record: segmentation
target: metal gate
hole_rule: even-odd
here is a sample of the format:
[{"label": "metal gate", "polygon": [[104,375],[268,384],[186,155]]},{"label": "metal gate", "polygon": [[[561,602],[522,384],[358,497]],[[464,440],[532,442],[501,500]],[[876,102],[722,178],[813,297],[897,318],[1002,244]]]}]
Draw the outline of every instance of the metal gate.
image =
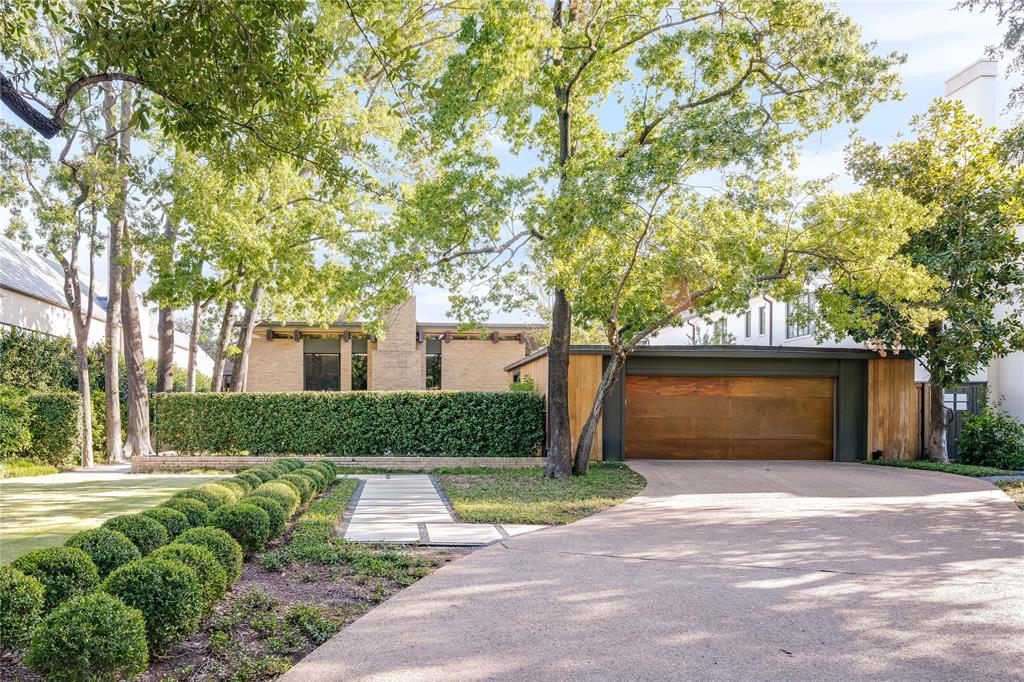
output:
[{"label": "metal gate", "polygon": [[947,429],[947,444],[949,460],[954,461],[959,461],[959,445],[958,440],[965,420],[972,415],[979,414],[985,403],[986,382],[978,382],[960,385],[953,388],[944,390],[944,405],[946,409]]}]

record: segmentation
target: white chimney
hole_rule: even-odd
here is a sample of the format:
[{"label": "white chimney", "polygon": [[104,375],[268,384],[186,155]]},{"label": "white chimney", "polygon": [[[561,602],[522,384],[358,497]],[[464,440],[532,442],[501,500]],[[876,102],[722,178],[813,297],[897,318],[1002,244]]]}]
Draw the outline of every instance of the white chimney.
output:
[{"label": "white chimney", "polygon": [[986,125],[996,125],[998,114],[996,84],[998,72],[998,64],[995,60],[980,59],[945,81],[945,100],[960,100],[969,112],[980,117]]}]

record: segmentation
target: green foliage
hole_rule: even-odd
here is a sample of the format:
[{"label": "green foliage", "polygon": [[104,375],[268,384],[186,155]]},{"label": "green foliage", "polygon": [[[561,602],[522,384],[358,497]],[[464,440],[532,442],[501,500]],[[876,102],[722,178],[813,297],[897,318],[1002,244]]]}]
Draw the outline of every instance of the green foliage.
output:
[{"label": "green foliage", "polygon": [[1024,219],[1024,166],[1005,162],[1007,139],[966,111],[962,103],[936,101],[925,114],[911,120],[911,136],[886,148],[858,139],[848,149],[848,167],[856,179],[869,187],[899,192],[929,209],[935,217],[924,230],[915,231],[902,248],[902,254],[941,282],[934,308],[939,314],[922,333],[911,333],[918,325],[897,302],[883,300],[867,291],[857,292],[846,300],[849,315],[868,325],[851,325],[852,336],[884,349],[908,348],[929,371],[933,383],[947,387],[967,381],[972,373],[988,365],[991,359],[1024,348],[1024,244],[1016,238],[1015,229]]},{"label": "green foliage", "polygon": [[338,552],[336,547],[332,545],[332,540],[342,515],[358,486],[358,481],[354,479],[342,479],[323,497],[313,502],[296,522],[293,528],[290,540],[287,544],[264,555],[261,565],[270,570],[282,570],[293,563],[311,561],[327,564],[340,562],[335,560]]},{"label": "green foliage", "polygon": [[227,574],[215,555],[208,548],[193,544],[174,543],[160,548],[152,553],[151,557],[179,562],[193,569],[196,573],[203,588],[204,602],[204,613],[211,613],[218,602],[225,596],[227,588]]},{"label": "green foliage", "polygon": [[511,382],[509,386],[509,391],[514,392],[536,392],[536,387],[532,377],[527,376],[522,378],[518,381]]},{"label": "green foliage", "polygon": [[46,611],[50,611],[70,598],[90,592],[99,584],[99,575],[96,566],[88,555],[81,550],[73,547],[53,547],[33,551],[23,554],[12,562],[11,566],[25,574],[37,578],[44,588],[44,602]]},{"label": "green foliage", "polygon": [[182,512],[168,507],[161,506],[143,511],[141,514],[157,520],[166,529],[169,542],[186,530],[191,527],[188,517]]},{"label": "green foliage", "polygon": [[307,468],[321,471],[329,481],[333,481],[337,474],[337,468],[335,464],[328,460],[318,460],[307,465]]},{"label": "green foliage", "polygon": [[258,507],[267,513],[270,522],[269,529],[269,539],[271,540],[281,536],[284,531],[288,518],[285,508],[279,501],[266,497],[258,495],[251,495],[242,499],[241,503],[250,504]]},{"label": "green foliage", "polygon": [[241,503],[231,503],[217,508],[211,514],[209,520],[210,525],[226,531],[237,541],[246,553],[255,553],[263,550],[270,537],[270,520],[268,514],[261,508],[253,504]]},{"label": "green foliage", "polygon": [[37,578],[27,575],[11,566],[3,565],[0,569],[0,653],[21,651],[28,642],[30,632],[39,621],[43,613],[45,588]]},{"label": "green foliage", "polygon": [[307,503],[316,493],[315,483],[308,477],[296,473],[294,474],[287,474],[277,479],[278,481],[294,485],[300,496],[301,502],[303,504]]},{"label": "green foliage", "polygon": [[959,445],[960,459],[962,463],[1024,472],[1024,425],[1009,414],[986,408],[980,414],[971,416],[965,421],[959,437]]},{"label": "green foliage", "polygon": [[941,472],[972,477],[1005,476],[1017,474],[1017,472],[985,466],[980,466],[957,463],[946,463],[928,460],[867,460],[862,463],[883,466]]},{"label": "green foliage", "polygon": [[59,471],[56,467],[46,464],[39,464],[23,457],[8,457],[6,458],[0,458],[0,479],[7,478],[30,477],[58,473]]},{"label": "green foliage", "polygon": [[252,470],[246,470],[235,476],[235,480],[244,481],[250,487],[250,492],[264,482],[272,480],[272,476],[266,471],[266,479]]},{"label": "green foliage", "polygon": [[540,451],[544,430],[544,398],[532,393],[441,392],[432,391],[415,393],[321,393],[315,392],[270,394],[248,393],[202,394],[167,394],[154,396],[160,442],[180,451],[222,450],[246,450],[256,454],[271,452],[348,455],[501,456],[536,456]]},{"label": "green foliage", "polygon": [[189,527],[195,527],[207,525],[207,520],[209,513],[209,508],[205,503],[198,499],[187,497],[172,497],[172,499],[168,500],[161,505],[165,507],[177,510],[185,515],[189,523]]},{"label": "green foliage", "polygon": [[77,377],[75,353],[71,340],[65,338],[13,328],[0,328],[0,385],[24,390],[41,391],[77,390]]},{"label": "green foliage", "polygon": [[[238,501],[242,494],[237,487],[221,485],[220,481],[203,484],[198,488],[211,492],[219,498],[222,504]],[[211,506],[211,512],[215,508]]]},{"label": "green foliage", "polygon": [[28,666],[48,680],[74,682],[108,681],[133,679],[145,671],[148,663],[145,620],[139,610],[127,606],[119,599],[103,592],[96,592],[87,595],[75,597],[46,617],[33,634],[30,648],[25,661]]},{"label": "green foliage", "polygon": [[250,474],[261,480],[261,482],[268,482],[276,478],[276,475],[264,467],[254,467],[246,470],[241,473],[246,474]]},{"label": "green foliage", "polygon": [[304,477],[308,479],[312,482],[314,489],[314,494],[325,491],[328,485],[328,479],[320,469],[308,467],[297,471],[294,475]]},{"label": "green foliage", "polygon": [[102,527],[122,533],[132,542],[144,557],[155,549],[168,543],[170,539],[168,532],[162,523],[156,519],[142,514],[131,514],[114,517],[104,522]]},{"label": "green foliage", "polygon": [[295,490],[294,484],[283,482],[275,481],[262,484],[256,488],[250,496],[265,497],[276,501],[282,505],[289,517],[297,511],[301,501],[299,494]]},{"label": "green foliage", "polygon": [[204,485],[186,489],[175,494],[172,499],[194,499],[199,501],[206,505],[209,510],[213,510],[225,503],[233,501],[233,494],[220,487],[212,489]]},{"label": "green foliage", "polygon": [[242,481],[237,480],[234,478],[217,481],[217,485],[228,488],[233,491],[237,499],[239,499],[243,496],[251,491],[253,487]]},{"label": "green foliage", "polygon": [[65,542],[65,546],[77,548],[88,554],[97,568],[100,578],[104,578],[116,568],[141,558],[141,554],[138,549],[127,536],[118,531],[102,527],[81,531],[74,534]]},{"label": "green foliage", "polygon": [[321,645],[340,630],[342,624],[338,619],[327,614],[321,607],[306,605],[296,605],[287,610],[284,620],[288,626],[297,630],[307,637],[311,643],[317,646]]},{"label": "green foliage", "polygon": [[10,457],[27,451],[31,443],[31,411],[25,393],[8,386],[0,386],[0,458]]},{"label": "green foliage", "polygon": [[195,630],[204,610],[204,591],[196,572],[191,568],[177,561],[147,557],[117,569],[108,576],[101,586],[103,591],[118,598],[126,604],[141,611],[145,620],[146,636],[152,652],[162,651]]},{"label": "green foliage", "polygon": [[35,461],[52,465],[62,469],[73,468],[80,460],[82,447],[81,404],[79,396],[73,393],[37,393],[28,396],[28,403],[32,412],[30,427],[32,437],[31,458]]},{"label": "green foliage", "polygon": [[215,556],[225,570],[229,585],[237,581],[241,575],[244,556],[241,546],[226,532],[220,529],[209,526],[202,526],[185,531],[175,540],[175,544],[190,544],[205,547]]}]

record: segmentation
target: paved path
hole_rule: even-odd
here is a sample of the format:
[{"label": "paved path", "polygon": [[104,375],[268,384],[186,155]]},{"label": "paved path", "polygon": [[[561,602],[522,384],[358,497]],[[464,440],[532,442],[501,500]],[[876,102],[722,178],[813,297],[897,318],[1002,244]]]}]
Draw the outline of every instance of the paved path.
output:
[{"label": "paved path", "polygon": [[359,542],[387,542],[444,545],[484,545],[512,536],[540,529],[545,526],[530,525],[457,523],[431,477],[426,475],[368,475],[357,477],[364,480],[357,494],[356,505],[344,528],[343,538]]},{"label": "paved path", "polygon": [[940,473],[829,463],[637,462],[631,464],[648,478],[647,489],[626,503],[576,523],[503,541],[453,562],[369,612],[294,667],[281,681],[382,680],[1022,680],[1024,671],[1024,514],[991,484]]}]

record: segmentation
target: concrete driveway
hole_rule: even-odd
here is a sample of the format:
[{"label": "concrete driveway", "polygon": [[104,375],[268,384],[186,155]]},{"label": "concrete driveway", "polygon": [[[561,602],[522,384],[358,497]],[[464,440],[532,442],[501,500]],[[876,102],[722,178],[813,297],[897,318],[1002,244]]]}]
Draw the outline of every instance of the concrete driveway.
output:
[{"label": "concrete driveway", "polygon": [[296,666],[283,680],[726,680],[1024,680],[1024,514],[991,484],[946,474],[834,463],[636,462],[630,464],[648,479],[647,489],[627,503],[574,524],[517,537],[476,552],[440,570],[365,615]]}]

